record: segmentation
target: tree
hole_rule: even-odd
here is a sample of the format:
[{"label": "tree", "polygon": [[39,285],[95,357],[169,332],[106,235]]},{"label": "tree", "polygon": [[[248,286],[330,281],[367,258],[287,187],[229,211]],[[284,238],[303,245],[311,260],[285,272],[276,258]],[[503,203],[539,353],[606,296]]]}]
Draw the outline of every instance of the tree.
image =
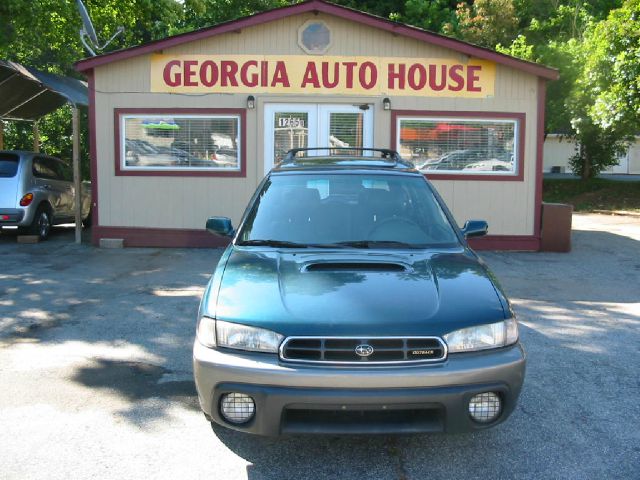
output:
[{"label": "tree", "polygon": [[456,9],[456,5],[459,1],[443,0],[407,0],[405,4],[404,14],[398,16],[398,20],[407,23],[438,33],[451,32],[455,31],[457,26]]},{"label": "tree", "polygon": [[606,20],[595,25],[585,40],[585,49],[591,53],[585,65],[584,85],[593,92],[595,100],[589,111],[589,115],[599,127],[617,131],[623,137],[630,140],[634,136],[640,133],[640,0],[627,0],[621,9],[612,10]]},{"label": "tree", "polygon": [[464,40],[484,47],[493,48],[499,44],[511,44],[516,35],[519,23],[514,5],[513,0],[475,0],[472,4],[460,3],[457,8],[456,15],[458,24],[457,31],[452,32]]},{"label": "tree", "polygon": [[183,19],[179,26],[182,31],[189,31],[214,25],[241,17],[250,15],[267,10],[288,5],[290,3],[285,0],[184,0],[184,8]]},{"label": "tree", "polygon": [[617,156],[624,152],[628,140],[639,130],[640,104],[638,97],[640,73],[638,39],[640,0],[628,0],[623,4],[618,0],[602,0],[584,3],[574,0],[563,2],[549,0],[538,2],[518,1],[519,15],[530,23],[509,47],[498,46],[498,50],[529,60],[534,60],[560,69],[560,80],[549,84],[547,99],[546,132],[564,133],[576,139],[578,147],[570,162],[575,173],[586,179],[619,162]]},{"label": "tree", "polygon": [[618,156],[626,150],[628,143],[640,131],[640,0],[627,0],[620,9],[612,10],[605,21],[589,23],[579,56],[582,67],[567,105],[572,115],[572,125],[579,143],[578,151],[571,161],[572,168],[585,179],[594,176],[603,170],[618,163]]}]

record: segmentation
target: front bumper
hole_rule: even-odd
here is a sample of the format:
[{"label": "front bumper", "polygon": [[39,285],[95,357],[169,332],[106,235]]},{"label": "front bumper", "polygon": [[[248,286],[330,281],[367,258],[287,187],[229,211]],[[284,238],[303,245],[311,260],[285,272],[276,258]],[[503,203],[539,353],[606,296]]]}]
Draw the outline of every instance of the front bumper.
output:
[{"label": "front bumper", "polygon": [[[444,363],[420,365],[384,367],[345,367],[285,364],[274,355],[229,352],[205,348],[196,341],[194,345],[194,374],[201,407],[207,417],[219,424],[245,432],[272,436],[295,433],[327,433],[336,434],[446,432],[462,432],[483,429],[504,421],[514,409],[522,386],[525,370],[525,353],[520,345],[492,351],[451,355]],[[247,424],[235,425],[225,421],[219,414],[220,396],[230,392],[244,393],[253,397],[256,405],[256,414]],[[488,391],[497,392],[502,400],[502,413],[493,423],[477,424],[468,415],[468,401],[473,395]]]}]

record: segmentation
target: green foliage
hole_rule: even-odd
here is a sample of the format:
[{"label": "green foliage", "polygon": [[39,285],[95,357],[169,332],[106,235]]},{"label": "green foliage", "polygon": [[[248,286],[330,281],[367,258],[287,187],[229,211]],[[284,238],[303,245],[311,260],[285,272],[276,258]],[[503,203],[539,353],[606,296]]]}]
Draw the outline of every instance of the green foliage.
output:
[{"label": "green foliage", "polygon": [[421,28],[435,32],[453,32],[457,27],[456,6],[457,2],[452,2],[448,0],[434,0],[430,1],[424,0],[406,0],[404,14],[399,17],[399,21],[417,26]]},{"label": "green foliage", "polygon": [[518,19],[513,0],[475,0],[471,5],[464,3],[458,4],[456,12],[458,26],[455,32],[458,37],[471,43],[494,49],[497,44],[511,44],[517,33]]},{"label": "green foliage", "polygon": [[571,124],[579,143],[578,151],[571,161],[574,171],[584,178],[595,176],[607,167],[617,164],[617,158],[625,149],[640,127],[640,24],[638,20],[640,13],[640,0],[627,0],[622,8],[611,11],[605,21],[591,21],[585,31],[584,40],[576,50],[576,59],[580,66],[566,105],[571,114]]},{"label": "green foliage", "polygon": [[0,19],[12,19],[0,28],[0,58],[14,61],[55,73],[72,73],[72,63],[80,57],[81,50],[77,39],[81,21],[75,9],[75,4],[70,1],[50,0],[29,1],[25,0],[3,0],[0,4]]},{"label": "green foliage", "polygon": [[531,43],[539,45],[543,50],[547,41],[552,40],[558,42],[564,42],[573,39],[581,39],[584,30],[593,17],[588,10],[586,4],[566,2],[566,4],[559,4],[556,8],[552,8],[547,11],[547,15],[536,16],[532,18],[526,29],[527,35]]},{"label": "green foliage", "polygon": [[[364,11],[383,18],[398,21],[404,16],[405,6],[403,1],[395,0],[334,0],[333,3],[354,9]],[[413,25],[418,25],[417,23]]]},{"label": "green foliage", "polygon": [[284,0],[184,0],[184,7],[183,18],[180,24],[180,31],[189,31],[214,25],[220,23],[267,10],[288,5],[291,3]]},{"label": "green foliage", "polygon": [[546,116],[545,129],[549,132],[573,135],[575,132],[572,126],[572,110],[567,106],[574,91],[574,86],[581,73],[582,65],[581,55],[582,49],[581,42],[573,38],[566,41],[559,41],[553,40],[543,47],[538,47],[539,57],[543,63],[558,68],[560,76],[558,80],[547,84]]},{"label": "green foliage", "polygon": [[584,86],[590,90],[596,99],[587,111],[590,117],[601,129],[615,131],[622,137],[631,140],[634,135],[640,132],[640,0],[627,0],[622,8],[611,11],[607,19],[594,25],[585,40],[585,50],[590,52],[585,65]]},{"label": "green foliage", "polygon": [[[72,157],[72,110],[70,106],[66,105],[40,119],[38,124],[41,152],[71,161]],[[33,123],[21,121],[4,122],[4,140],[6,149],[25,150],[29,151],[33,150]],[[89,165],[88,119],[86,110],[80,108],[80,141],[81,172],[84,179],[89,179],[90,174]]]},{"label": "green foliage", "polygon": [[607,168],[618,164],[617,157],[625,152],[627,144],[614,132],[602,129],[595,125],[587,116],[583,118],[574,119],[574,124],[576,124],[576,136],[578,143],[575,154],[569,160],[573,172],[584,179],[595,177]]},{"label": "green foliage", "polygon": [[527,38],[523,35],[518,35],[513,41],[511,45],[507,47],[505,47],[500,44],[496,45],[496,51],[525,60],[530,61],[535,61],[534,49],[533,45],[529,45],[527,42]]},{"label": "green foliage", "polygon": [[618,0],[602,0],[585,3],[576,0],[566,1],[543,0],[536,2],[516,1],[523,33],[507,48],[498,45],[498,50],[529,60],[533,60],[559,68],[561,80],[548,84],[547,101],[546,132],[565,133],[577,139],[578,147],[570,162],[575,172],[584,178],[593,177],[608,167],[618,163],[617,157],[626,149],[626,143],[640,127],[640,99],[638,83],[640,79],[639,14],[640,0],[627,0],[624,4]]}]

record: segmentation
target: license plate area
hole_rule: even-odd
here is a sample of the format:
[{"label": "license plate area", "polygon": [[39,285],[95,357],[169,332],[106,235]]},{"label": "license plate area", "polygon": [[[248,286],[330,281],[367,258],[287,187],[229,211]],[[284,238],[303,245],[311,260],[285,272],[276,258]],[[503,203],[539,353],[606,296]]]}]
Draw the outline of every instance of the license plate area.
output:
[{"label": "license plate area", "polygon": [[444,430],[444,410],[442,406],[435,404],[363,404],[305,405],[288,405],[283,412],[282,427],[283,433],[303,433],[354,434],[439,432]]}]

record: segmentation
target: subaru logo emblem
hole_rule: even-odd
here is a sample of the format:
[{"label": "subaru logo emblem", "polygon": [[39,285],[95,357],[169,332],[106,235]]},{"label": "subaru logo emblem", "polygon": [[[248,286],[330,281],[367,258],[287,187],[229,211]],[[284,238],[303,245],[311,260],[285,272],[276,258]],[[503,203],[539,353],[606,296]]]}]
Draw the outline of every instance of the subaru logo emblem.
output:
[{"label": "subaru logo emblem", "polygon": [[355,348],[355,352],[358,356],[363,357],[367,357],[373,354],[374,350],[373,347],[367,344],[360,344]]}]

